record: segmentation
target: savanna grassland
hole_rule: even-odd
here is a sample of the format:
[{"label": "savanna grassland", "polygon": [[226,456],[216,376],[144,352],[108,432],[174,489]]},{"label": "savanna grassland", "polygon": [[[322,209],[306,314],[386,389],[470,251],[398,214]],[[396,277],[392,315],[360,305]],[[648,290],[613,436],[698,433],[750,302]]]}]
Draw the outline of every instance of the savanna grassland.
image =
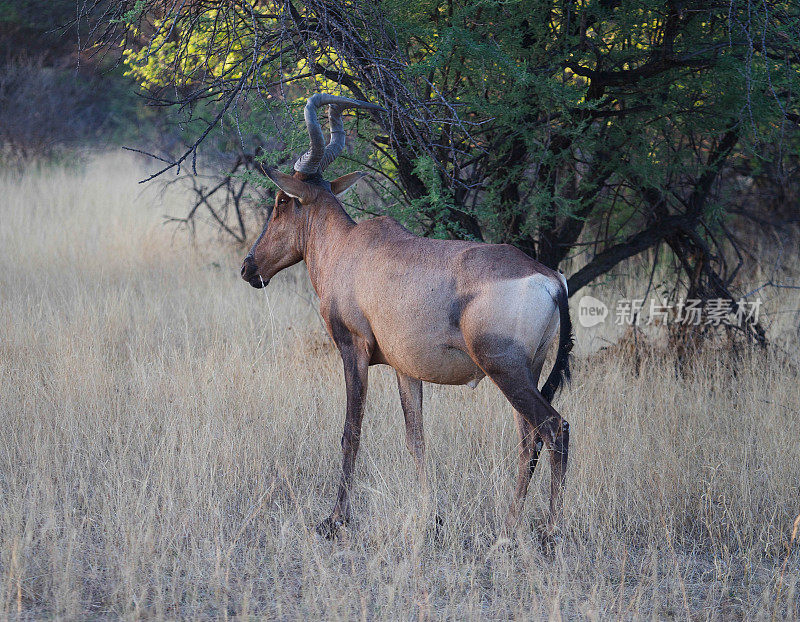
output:
[{"label": "savanna grassland", "polygon": [[[356,520],[343,540],[319,540],[312,527],[330,511],[338,475],[345,391],[339,361],[325,334],[301,265],[255,291],[237,276],[242,252],[201,236],[193,240],[162,223],[163,213],[179,213],[187,203],[176,189],[164,196],[136,184],[145,169],[135,160],[111,154],[80,167],[0,172],[0,618],[13,618],[520,619],[800,619],[800,541],[791,534],[800,510],[800,377],[798,373],[797,290],[764,290],[769,335],[781,348],[734,353],[722,343],[680,361],[660,348],[597,347],[616,338],[613,328],[578,329],[573,382],[555,402],[573,426],[563,540],[550,555],[527,526],[512,540],[499,537],[513,483],[516,438],[510,406],[488,380],[475,388],[425,386],[425,406],[429,469],[443,529],[434,538],[403,438],[403,420],[392,372],[373,367],[354,493]],[[544,521],[550,469],[544,459],[532,482],[524,517],[535,528]],[[623,278],[592,293],[614,297],[632,285]]]}]

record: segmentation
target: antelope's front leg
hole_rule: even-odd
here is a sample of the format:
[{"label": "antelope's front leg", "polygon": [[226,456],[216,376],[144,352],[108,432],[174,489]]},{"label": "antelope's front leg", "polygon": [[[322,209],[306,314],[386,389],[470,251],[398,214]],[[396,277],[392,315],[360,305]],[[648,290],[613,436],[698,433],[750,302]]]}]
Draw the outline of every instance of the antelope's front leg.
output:
[{"label": "antelope's front leg", "polygon": [[406,445],[414,460],[421,488],[426,498],[431,493],[425,465],[425,444],[423,428],[422,401],[422,381],[396,371],[401,403],[405,419]]},{"label": "antelope's front leg", "polygon": [[331,516],[317,526],[317,532],[328,538],[335,536],[339,529],[350,520],[351,515],[349,495],[356,456],[359,447],[361,430],[367,387],[369,356],[369,349],[365,347],[358,347],[352,338],[339,344],[344,366],[347,408],[343,433],[341,441],[343,454],[341,478],[336,502]]}]

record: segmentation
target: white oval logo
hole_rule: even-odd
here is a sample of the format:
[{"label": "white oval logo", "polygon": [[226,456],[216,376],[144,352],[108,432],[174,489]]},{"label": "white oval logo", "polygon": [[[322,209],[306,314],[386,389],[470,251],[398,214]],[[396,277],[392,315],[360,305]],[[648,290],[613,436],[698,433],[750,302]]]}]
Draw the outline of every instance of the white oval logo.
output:
[{"label": "white oval logo", "polygon": [[608,307],[600,300],[591,296],[586,295],[581,298],[578,304],[578,319],[581,325],[587,328],[603,323],[608,315]]}]

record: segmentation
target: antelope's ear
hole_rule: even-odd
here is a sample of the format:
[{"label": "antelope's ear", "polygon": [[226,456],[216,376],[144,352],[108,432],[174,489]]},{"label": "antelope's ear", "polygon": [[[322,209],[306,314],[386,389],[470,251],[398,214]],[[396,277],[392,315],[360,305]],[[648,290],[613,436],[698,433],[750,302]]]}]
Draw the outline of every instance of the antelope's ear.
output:
[{"label": "antelope's ear", "polygon": [[291,197],[298,199],[301,203],[305,203],[312,197],[311,187],[305,182],[291,175],[284,174],[276,169],[269,167],[265,167],[264,172],[281,190]]},{"label": "antelope's ear", "polygon": [[335,196],[340,197],[344,194],[358,181],[367,175],[367,173],[360,171],[350,173],[340,177],[330,182],[331,187],[331,191]]}]

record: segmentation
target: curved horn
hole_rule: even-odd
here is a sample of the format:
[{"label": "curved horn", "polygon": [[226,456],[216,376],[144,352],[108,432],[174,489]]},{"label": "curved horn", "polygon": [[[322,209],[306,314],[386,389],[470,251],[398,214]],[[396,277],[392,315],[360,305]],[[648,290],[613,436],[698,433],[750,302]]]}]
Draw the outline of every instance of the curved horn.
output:
[{"label": "curved horn", "polygon": [[[327,94],[318,93],[309,97],[304,110],[304,116],[310,139],[310,149],[298,159],[294,166],[295,171],[311,175],[322,172],[341,152],[345,145],[345,134],[341,117],[343,110],[347,108],[360,108],[386,112],[385,109],[375,104]],[[329,144],[325,148],[322,130],[317,117],[316,108],[325,104],[329,105],[329,119],[331,135]]]}]

